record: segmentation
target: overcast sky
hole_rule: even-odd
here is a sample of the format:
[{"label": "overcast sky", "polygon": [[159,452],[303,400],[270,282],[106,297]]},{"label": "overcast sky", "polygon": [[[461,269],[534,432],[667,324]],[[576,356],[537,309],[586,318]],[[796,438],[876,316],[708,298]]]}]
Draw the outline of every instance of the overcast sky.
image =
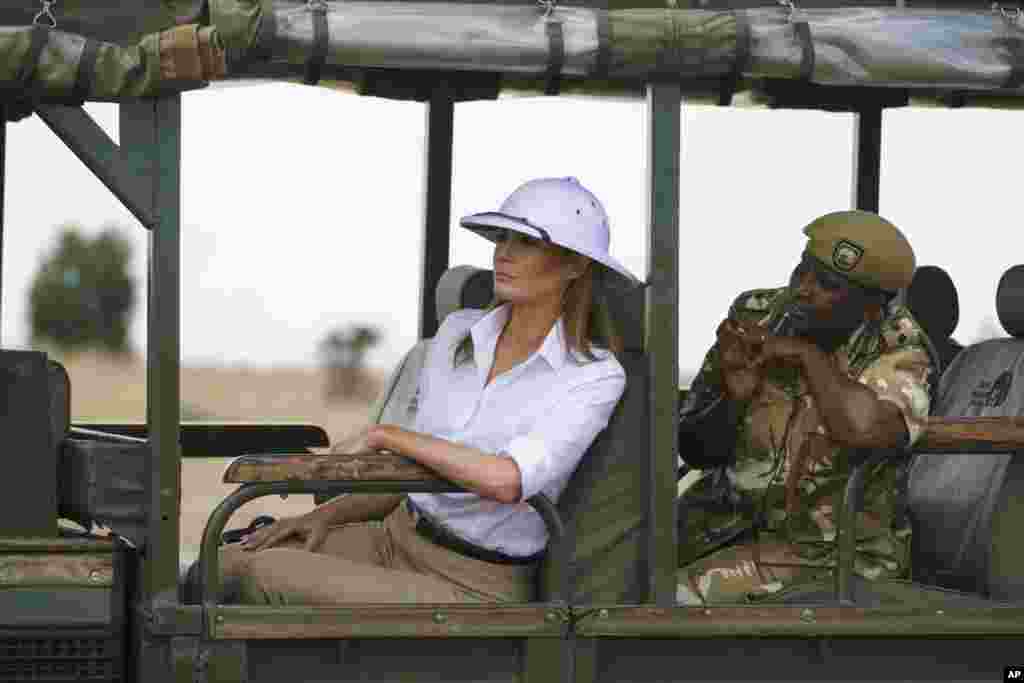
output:
[{"label": "overcast sky", "polygon": [[[182,182],[182,356],[189,364],[314,365],[316,344],[331,328],[357,322],[380,326],[385,337],[368,362],[390,368],[415,341],[423,178],[424,107],[420,104],[361,98],[321,88],[278,84],[204,90],[184,95]],[[803,247],[802,226],[821,213],[851,206],[852,116],[837,114],[730,109],[684,105],[682,140],[680,365],[684,373],[699,363],[728,304],[741,290],[783,284]],[[1017,112],[909,108],[885,113],[881,212],[908,234],[921,264],[940,264],[950,272],[960,291],[959,341],[972,341],[986,318],[993,319],[996,282],[1007,267],[1024,261],[1024,242],[1018,220],[1019,175],[1011,164],[1024,150]],[[642,278],[646,277],[644,102],[525,98],[457,105],[452,225],[465,213],[494,209],[520,182],[535,176],[575,175],[604,201],[612,221],[612,253]],[[30,279],[64,223],[76,222],[93,232],[108,224],[120,225],[136,245],[135,274],[144,283],[146,233],[36,117],[8,127],[1,336],[5,348],[28,345],[26,299]],[[490,266],[491,243],[455,227],[451,263]],[[88,110],[116,138],[116,107],[92,104]],[[145,348],[145,310],[140,308],[131,330],[134,347]]]}]

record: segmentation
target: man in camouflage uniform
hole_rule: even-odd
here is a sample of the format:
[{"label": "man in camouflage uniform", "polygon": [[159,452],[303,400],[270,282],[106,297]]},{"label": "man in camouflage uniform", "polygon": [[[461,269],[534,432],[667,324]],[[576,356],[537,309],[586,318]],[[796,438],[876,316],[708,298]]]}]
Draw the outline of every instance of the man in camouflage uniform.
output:
[{"label": "man in camouflage uniform", "polygon": [[[825,215],[806,226],[807,247],[787,287],[746,292],[737,298],[682,406],[679,453],[689,466],[702,469],[702,476],[680,499],[679,600],[685,604],[746,602],[770,596],[790,585],[827,577],[836,559],[836,530],[844,489],[853,464],[862,461],[869,449],[906,449],[919,437],[929,409],[929,382],[933,365],[926,336],[905,307],[892,301],[896,291],[909,285],[915,266],[913,250],[897,227],[869,212],[847,211]],[[871,469],[856,532],[855,572],[868,579],[903,576],[908,567],[909,529],[898,521],[898,486],[904,463],[890,457]]]}]

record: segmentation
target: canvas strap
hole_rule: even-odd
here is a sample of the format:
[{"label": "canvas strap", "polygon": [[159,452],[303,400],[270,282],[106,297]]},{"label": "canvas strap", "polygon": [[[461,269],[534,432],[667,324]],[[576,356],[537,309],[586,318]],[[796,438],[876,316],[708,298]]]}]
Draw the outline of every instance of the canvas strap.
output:
[{"label": "canvas strap", "polygon": [[723,80],[718,102],[719,106],[729,106],[739,86],[742,76],[748,65],[751,53],[751,30],[745,14],[738,11],[733,12],[736,22],[736,55],[731,73]]},{"label": "canvas strap", "polygon": [[1005,43],[1010,59],[1010,72],[1002,87],[1008,89],[1017,89],[1024,85],[1024,38],[1016,34],[1013,38],[1008,38]]},{"label": "canvas strap", "polygon": [[802,52],[802,56],[800,68],[800,79],[806,81],[810,81],[813,75],[815,64],[815,51],[810,28],[808,22],[804,21],[798,21],[793,24],[796,37],[801,46]]},{"label": "canvas strap", "polygon": [[560,91],[562,70],[565,62],[565,51],[563,27],[561,22],[551,19],[547,19],[545,28],[549,43],[549,57],[547,70],[545,76],[545,82],[544,95],[558,95]]},{"label": "canvas strap", "polygon": [[92,39],[87,39],[80,59],[72,92],[73,101],[84,101],[91,91],[95,81],[96,71],[96,65],[99,54],[100,43]]},{"label": "canvas strap", "polygon": [[306,67],[303,82],[308,85],[315,85],[320,81],[327,54],[329,35],[327,17],[328,8],[326,2],[320,1],[309,2],[309,7],[312,14],[314,34],[312,53]]}]

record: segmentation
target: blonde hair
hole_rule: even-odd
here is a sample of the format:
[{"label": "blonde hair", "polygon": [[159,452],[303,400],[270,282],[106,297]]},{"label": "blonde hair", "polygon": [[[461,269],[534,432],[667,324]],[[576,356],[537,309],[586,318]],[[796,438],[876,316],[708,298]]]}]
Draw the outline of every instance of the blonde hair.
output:
[{"label": "blonde hair", "polygon": [[[616,354],[622,353],[623,342],[616,330],[608,308],[604,294],[595,288],[594,262],[589,260],[582,274],[571,281],[563,294],[561,312],[565,329],[567,345],[574,362],[581,364],[576,356],[581,356],[588,362],[599,360],[591,351],[592,345],[600,345]],[[468,331],[457,345],[453,357],[453,367],[457,367],[473,356],[473,344],[471,335]],[[485,310],[490,312],[503,303],[495,297]]]}]

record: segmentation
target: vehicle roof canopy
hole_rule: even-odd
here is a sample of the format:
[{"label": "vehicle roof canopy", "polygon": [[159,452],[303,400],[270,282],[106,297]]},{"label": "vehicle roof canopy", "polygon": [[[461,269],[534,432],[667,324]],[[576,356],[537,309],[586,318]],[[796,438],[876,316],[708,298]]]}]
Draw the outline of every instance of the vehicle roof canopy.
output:
[{"label": "vehicle roof canopy", "polygon": [[860,100],[903,105],[909,96],[972,101],[997,106],[1013,106],[1024,86],[1024,32],[1020,9],[973,5],[849,6],[825,2],[777,4],[700,0],[700,10],[669,0],[670,6],[648,2],[483,2],[354,0],[342,3],[253,0],[86,0],[40,4],[28,1],[0,8],[0,85],[19,96],[36,101],[117,101],[194,89],[215,81],[252,77],[353,84],[357,92],[403,99],[425,99],[431,75],[444,74],[459,90],[457,99],[492,98],[504,89],[593,94],[640,92],[645,81],[680,81],[687,92],[730,104],[736,92],[746,92],[745,102],[851,110]]}]

